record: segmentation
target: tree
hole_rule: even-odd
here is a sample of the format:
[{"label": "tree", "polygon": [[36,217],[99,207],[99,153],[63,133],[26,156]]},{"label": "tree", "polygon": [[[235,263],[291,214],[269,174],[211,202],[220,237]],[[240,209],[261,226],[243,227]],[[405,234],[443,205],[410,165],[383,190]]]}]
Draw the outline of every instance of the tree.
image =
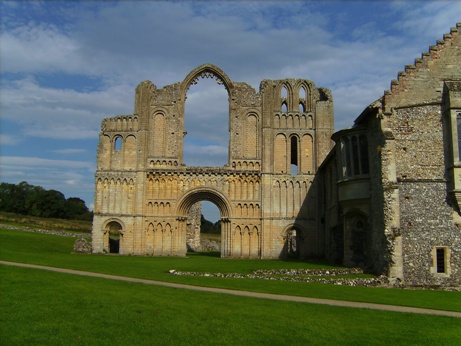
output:
[{"label": "tree", "polygon": [[66,200],[64,196],[61,192],[54,190],[43,190],[34,195],[31,199],[31,204],[28,213],[29,215],[47,218],[67,218],[66,211]]},{"label": "tree", "polygon": [[72,197],[67,199],[66,208],[66,214],[68,219],[82,220],[91,221],[93,216],[93,213],[89,211],[85,203],[82,199],[76,197]]},{"label": "tree", "polygon": [[87,209],[84,201],[76,197],[72,197],[66,200],[65,196],[61,192],[54,190],[46,190],[39,186],[28,185],[26,181],[18,184],[0,183],[0,210],[2,211],[47,218],[55,218],[74,219],[91,221],[93,217],[93,213]]}]

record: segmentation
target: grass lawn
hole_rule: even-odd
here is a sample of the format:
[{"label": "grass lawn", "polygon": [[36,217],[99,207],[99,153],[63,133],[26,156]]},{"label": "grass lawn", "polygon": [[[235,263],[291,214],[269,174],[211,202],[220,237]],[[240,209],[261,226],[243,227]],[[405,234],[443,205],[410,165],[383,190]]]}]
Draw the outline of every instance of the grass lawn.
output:
[{"label": "grass lawn", "polygon": [[455,318],[346,308],[269,300],[193,291],[79,276],[32,269],[4,266],[0,266],[0,286],[2,298],[0,302],[0,324],[2,345],[266,345],[455,345],[461,345],[460,320]]},{"label": "grass lawn", "polygon": [[71,238],[25,232],[6,230],[0,230],[0,259],[8,261],[37,264],[140,278],[196,285],[214,287],[270,293],[323,298],[377,303],[456,311],[461,311],[461,292],[453,292],[356,287],[329,285],[314,283],[287,282],[283,281],[270,281],[258,279],[240,279],[205,277],[176,276],[168,274],[168,270],[232,273],[249,273],[254,270],[261,269],[328,268],[327,264],[296,261],[260,260],[242,260],[224,259],[196,254],[191,254],[186,258],[119,256],[89,255],[76,255],[71,253],[75,238]]}]

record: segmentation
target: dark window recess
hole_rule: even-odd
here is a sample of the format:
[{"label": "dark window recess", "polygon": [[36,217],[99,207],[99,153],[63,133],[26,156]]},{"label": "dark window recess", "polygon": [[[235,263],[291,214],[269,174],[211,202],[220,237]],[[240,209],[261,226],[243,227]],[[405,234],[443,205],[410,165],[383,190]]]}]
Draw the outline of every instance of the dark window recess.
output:
[{"label": "dark window recess", "polygon": [[292,136],[290,140],[291,150],[291,156],[290,160],[291,166],[290,171],[291,169],[291,175],[297,175],[298,173],[298,141],[297,137],[293,136]]},{"label": "dark window recess", "polygon": [[437,248],[436,251],[436,259],[437,273],[445,273],[445,249],[441,248]]},{"label": "dark window recess", "polygon": [[369,165],[368,152],[368,148],[367,139],[365,135],[360,135],[359,139],[359,143],[361,162],[362,174],[369,174]]},{"label": "dark window recess", "polygon": [[461,114],[457,114],[457,133],[458,139],[457,137],[458,145],[458,160],[460,160],[461,162]]}]

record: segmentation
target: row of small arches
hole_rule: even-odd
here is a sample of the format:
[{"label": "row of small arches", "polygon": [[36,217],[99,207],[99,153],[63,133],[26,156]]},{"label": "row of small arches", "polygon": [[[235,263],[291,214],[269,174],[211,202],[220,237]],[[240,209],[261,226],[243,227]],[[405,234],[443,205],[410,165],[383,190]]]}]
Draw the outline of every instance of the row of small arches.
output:
[{"label": "row of small arches", "polygon": [[105,123],[106,127],[106,130],[119,131],[129,131],[138,130],[139,126],[138,117],[128,116],[121,116],[114,118],[106,119]]},{"label": "row of small arches", "polygon": [[257,226],[251,226],[253,227],[246,225],[237,225],[236,227],[235,225],[234,232],[236,234],[259,234],[259,230]]},{"label": "row of small arches", "polygon": [[158,167],[176,167],[179,165],[177,160],[151,160],[149,163],[149,164],[151,168]]},{"label": "row of small arches", "polygon": [[110,185],[117,185],[130,186],[130,188],[133,188],[134,184],[134,180],[131,178],[98,178],[97,183],[98,187],[103,187],[104,189],[108,189]]},{"label": "row of small arches", "polygon": [[260,208],[259,204],[255,204],[251,203],[247,204],[248,203],[238,203],[236,207],[236,214],[243,217],[245,216],[248,217],[259,217],[260,215]]},{"label": "row of small arches", "polygon": [[161,222],[157,223],[153,222],[155,223],[150,222],[147,229],[147,233],[152,232],[171,232],[172,230],[170,223],[164,223],[162,224]]},{"label": "row of small arches", "polygon": [[294,114],[286,113],[277,113],[274,118],[274,128],[292,128],[313,129],[313,119],[312,115],[298,114],[299,113]]},{"label": "row of small arches", "polygon": [[222,180],[212,179],[211,180],[205,179],[193,178],[185,180],[178,180],[174,178],[157,178],[148,180],[148,188],[147,195],[151,198],[175,198],[177,194],[189,189],[196,187],[207,187],[220,188],[232,199],[236,200],[255,199],[259,199],[259,189],[260,185],[259,178],[247,177],[237,179]]},{"label": "row of small arches", "polygon": [[233,167],[237,170],[260,170],[260,162],[258,161],[233,161],[232,163],[232,167]]},{"label": "row of small arches", "polygon": [[153,202],[155,203],[149,202],[147,205],[147,213],[150,214],[158,214],[167,215],[171,214],[171,204],[168,202]]}]

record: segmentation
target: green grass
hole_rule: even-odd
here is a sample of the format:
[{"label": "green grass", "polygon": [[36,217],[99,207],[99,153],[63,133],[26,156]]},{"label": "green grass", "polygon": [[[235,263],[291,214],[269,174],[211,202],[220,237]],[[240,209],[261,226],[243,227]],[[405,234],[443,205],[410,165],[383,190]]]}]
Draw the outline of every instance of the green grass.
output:
[{"label": "green grass", "polygon": [[192,291],[96,278],[92,278],[25,268],[0,266],[0,287],[2,295],[0,302],[0,317],[1,339],[3,345],[266,345],[428,345],[461,345],[461,330],[459,319],[447,317],[358,309],[269,300]]},{"label": "green grass", "polygon": [[71,238],[16,231],[6,230],[0,230],[0,260],[36,264],[140,278],[188,284],[194,285],[279,294],[376,303],[418,307],[454,311],[461,311],[461,293],[453,292],[357,287],[340,286],[315,283],[308,283],[277,281],[270,281],[258,279],[240,279],[205,277],[176,276],[168,274],[168,270],[231,273],[248,273],[257,269],[286,269],[309,268],[327,268],[328,264],[296,261],[287,262],[275,260],[243,260],[223,259],[212,256],[206,256],[199,254],[189,254],[187,258],[87,255],[76,255],[71,253],[75,239]]}]

